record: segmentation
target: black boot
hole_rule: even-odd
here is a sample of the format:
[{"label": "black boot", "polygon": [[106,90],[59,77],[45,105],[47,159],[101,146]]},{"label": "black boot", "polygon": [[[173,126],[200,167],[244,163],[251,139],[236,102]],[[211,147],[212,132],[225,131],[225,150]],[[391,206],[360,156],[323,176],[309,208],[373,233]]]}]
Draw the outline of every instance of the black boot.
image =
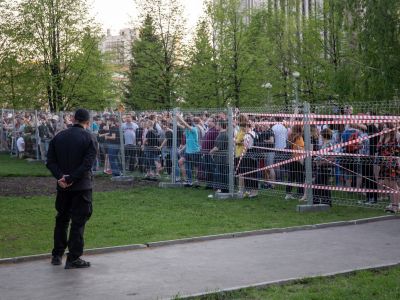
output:
[{"label": "black boot", "polygon": [[72,261],[71,261],[67,259],[65,266],[65,269],[71,269],[82,268],[86,268],[90,267],[90,262],[88,262],[82,259],[78,258],[76,260]]},{"label": "black boot", "polygon": [[62,257],[57,255],[53,255],[55,256],[52,256],[51,263],[53,265],[61,265],[62,263]]}]

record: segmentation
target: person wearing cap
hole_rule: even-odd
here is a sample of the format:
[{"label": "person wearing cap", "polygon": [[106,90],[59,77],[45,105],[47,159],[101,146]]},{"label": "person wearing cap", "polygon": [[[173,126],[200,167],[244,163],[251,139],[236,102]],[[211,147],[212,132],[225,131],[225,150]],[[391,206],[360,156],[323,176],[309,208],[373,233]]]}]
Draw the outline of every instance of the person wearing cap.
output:
[{"label": "person wearing cap", "polygon": [[[91,216],[92,212],[92,175],[91,170],[96,157],[97,149],[95,137],[87,130],[89,127],[89,112],[84,109],[78,109],[75,113],[73,126],[57,134],[51,141],[48,149],[46,166],[57,180],[57,193],[55,206],[57,211],[56,222],[54,232],[54,247],[52,251],[52,258],[51,263],[54,265],[61,265],[62,261],[62,257],[67,247],[69,251],[65,265],[65,269],[82,268],[90,267],[90,263],[80,258],[83,253],[84,241],[83,237],[85,225]],[[70,225],[69,236],[67,231]]]}]

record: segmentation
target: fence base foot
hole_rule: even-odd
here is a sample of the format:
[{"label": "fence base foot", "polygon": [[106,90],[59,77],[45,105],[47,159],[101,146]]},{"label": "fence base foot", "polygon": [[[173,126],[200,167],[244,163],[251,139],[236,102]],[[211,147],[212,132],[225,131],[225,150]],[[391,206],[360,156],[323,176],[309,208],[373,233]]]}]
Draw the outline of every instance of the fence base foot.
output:
[{"label": "fence base foot", "polygon": [[183,184],[181,183],[174,183],[164,182],[160,182],[159,185],[160,188],[179,188],[183,187]]},{"label": "fence base foot", "polygon": [[243,197],[244,196],[238,193],[218,193],[218,192],[214,194],[214,198],[219,200],[234,199],[242,199]]},{"label": "fence base foot", "polygon": [[133,182],[133,177],[129,176],[114,176],[116,177],[111,177],[111,181],[118,182]]},{"label": "fence base foot", "polygon": [[93,176],[104,175],[104,172],[100,170],[96,171],[92,171]]},{"label": "fence base foot", "polygon": [[330,208],[330,206],[325,204],[317,204],[313,205],[297,205],[297,212],[313,212],[328,211]]},{"label": "fence base foot", "polygon": [[29,163],[44,163],[42,160],[32,159],[33,158],[28,158],[25,160]]}]

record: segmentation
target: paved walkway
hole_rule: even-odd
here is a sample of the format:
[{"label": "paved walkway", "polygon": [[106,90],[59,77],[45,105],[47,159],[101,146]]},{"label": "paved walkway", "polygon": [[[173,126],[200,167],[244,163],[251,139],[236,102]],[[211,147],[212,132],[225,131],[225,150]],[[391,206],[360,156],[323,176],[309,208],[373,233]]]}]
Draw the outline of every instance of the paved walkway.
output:
[{"label": "paved walkway", "polygon": [[342,227],[338,227],[219,240],[99,255],[86,256],[92,263],[92,268],[81,270],[64,270],[62,266],[51,266],[48,260],[6,265],[0,265],[0,299],[5,300],[93,299],[97,300],[142,299],[162,299],[174,297],[178,294],[187,295],[281,280],[327,274],[400,262],[400,219]]}]

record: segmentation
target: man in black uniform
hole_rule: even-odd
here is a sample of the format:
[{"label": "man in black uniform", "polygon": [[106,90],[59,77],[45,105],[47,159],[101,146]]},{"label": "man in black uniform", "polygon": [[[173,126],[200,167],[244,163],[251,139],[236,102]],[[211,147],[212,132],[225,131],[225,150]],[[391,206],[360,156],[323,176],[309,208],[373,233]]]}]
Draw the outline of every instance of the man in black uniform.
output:
[{"label": "man in black uniform", "polygon": [[[57,194],[55,206],[57,211],[56,222],[54,232],[54,247],[52,251],[52,258],[51,263],[59,266],[62,262],[62,257],[67,246],[69,251],[64,269],[81,268],[85,268],[90,267],[90,263],[79,258],[83,254],[84,240],[84,228],[92,213],[92,175],[91,170],[96,157],[96,142],[94,137],[90,132],[86,130],[89,126],[89,111],[82,109],[78,109],[75,113],[75,122],[74,126],[57,134],[51,141],[48,149],[46,166],[57,180]],[[71,224],[68,239],[67,233],[70,222]]]}]

